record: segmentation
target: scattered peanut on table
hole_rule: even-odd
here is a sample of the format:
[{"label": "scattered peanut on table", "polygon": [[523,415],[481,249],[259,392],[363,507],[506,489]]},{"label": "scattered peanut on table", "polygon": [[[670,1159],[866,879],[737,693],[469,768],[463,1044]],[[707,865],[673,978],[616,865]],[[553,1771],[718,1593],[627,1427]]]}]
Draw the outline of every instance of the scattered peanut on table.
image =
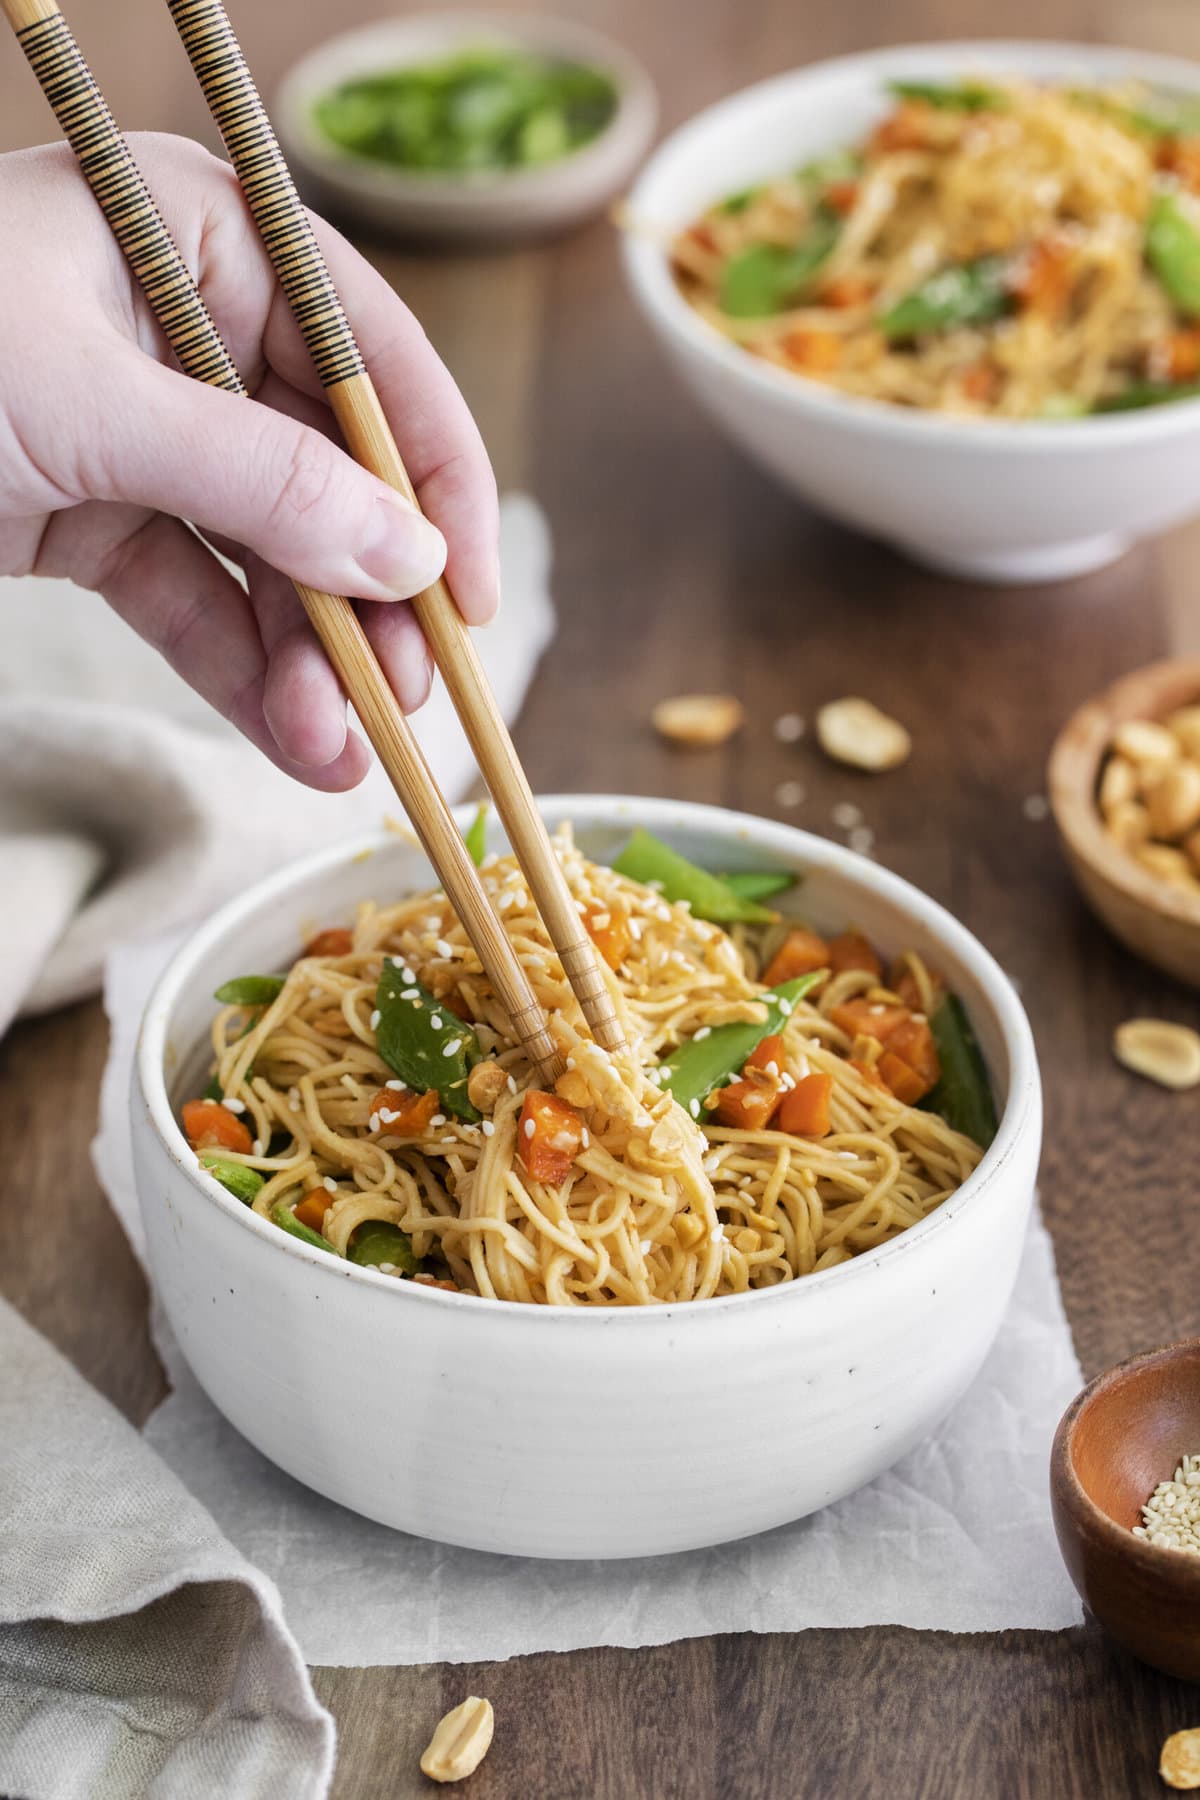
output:
[{"label": "scattered peanut on table", "polygon": [[1159,1773],[1165,1783],[1176,1790],[1194,1790],[1200,1788],[1200,1727],[1174,1732],[1164,1743],[1160,1758]]},{"label": "scattered peanut on table", "polygon": [[460,1781],[473,1773],[485,1756],[491,1744],[494,1730],[494,1715],[491,1703],[485,1698],[470,1696],[441,1719],[420,1762],[421,1771],[431,1779],[443,1783]]},{"label": "scattered peanut on table", "polygon": [[1113,1036],[1113,1051],[1118,1061],[1132,1071],[1175,1091],[1187,1089],[1200,1084],[1200,1034],[1191,1028],[1171,1021],[1147,1018],[1134,1018],[1118,1026]]},{"label": "scattered peanut on table", "polygon": [[692,748],[715,747],[725,742],[740,729],[744,721],[744,708],[735,696],[694,694],[677,696],[660,701],[653,709],[651,717],[655,729],[668,740]]},{"label": "scattered peanut on table", "polygon": [[898,767],[908,759],[912,746],[910,735],[904,726],[878,709],[872,702],[861,697],[847,697],[827,703],[819,711],[816,718],[816,734],[822,749],[833,760],[870,772],[881,772]]},{"label": "scattered peanut on table", "polygon": [[1162,721],[1128,720],[1114,731],[1099,781],[1098,804],[1108,835],[1154,877],[1169,886],[1200,895],[1200,703],[1177,709]]}]

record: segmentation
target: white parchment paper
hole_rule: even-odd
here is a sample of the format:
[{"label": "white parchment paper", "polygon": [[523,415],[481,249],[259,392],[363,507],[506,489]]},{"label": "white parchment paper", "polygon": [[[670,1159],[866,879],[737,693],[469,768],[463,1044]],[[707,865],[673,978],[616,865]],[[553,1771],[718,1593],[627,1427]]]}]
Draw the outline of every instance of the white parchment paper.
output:
[{"label": "white parchment paper", "polygon": [[[148,1422],[145,1435],[238,1548],[280,1587],[288,1622],[312,1664],[351,1665],[480,1660],[594,1645],[635,1647],[719,1632],[892,1624],[959,1631],[1067,1627],[1082,1614],[1056,1550],[1046,1489],[1048,1454],[1055,1423],[1082,1381],[1061,1302],[1048,1234],[1034,1217],[1014,1298],[992,1353],[974,1386],[938,1433],[872,1485],[807,1520],[715,1550],[640,1561],[565,1564],[512,1559],[431,1544],[366,1521],[307,1490],[267,1462],[217,1413],[196,1385],[161,1317],[153,1328],[174,1391]],[[106,997],[113,1033],[95,1152],[98,1173],[136,1249],[142,1246],[129,1143],[128,1090],[137,1027],[145,997],[172,946],[161,941],[121,950],[109,960]]]}]

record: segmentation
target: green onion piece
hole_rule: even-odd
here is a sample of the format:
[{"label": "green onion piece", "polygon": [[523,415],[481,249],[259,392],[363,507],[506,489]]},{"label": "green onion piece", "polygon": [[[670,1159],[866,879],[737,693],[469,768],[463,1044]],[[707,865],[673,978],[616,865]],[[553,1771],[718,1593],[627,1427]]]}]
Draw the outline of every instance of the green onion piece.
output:
[{"label": "green onion piece", "polygon": [[948,1124],[985,1148],[992,1142],[999,1126],[987,1068],[961,1000],[953,993],[945,993],[932,1015],[930,1023],[941,1066],[940,1081],[920,1103],[922,1109],[938,1113]]},{"label": "green onion piece", "polygon": [[272,1207],[269,1216],[274,1223],[289,1234],[313,1247],[318,1248],[330,1254],[336,1255],[332,1245],[322,1236],[295,1218],[291,1207],[286,1200],[281,1200]]},{"label": "green onion piece", "polygon": [[215,991],[214,999],[222,1005],[263,1006],[270,1004],[282,990],[285,984],[285,977],[273,975],[249,975],[227,981]]},{"label": "green onion piece", "polygon": [[1179,195],[1166,190],[1156,193],[1152,201],[1146,227],[1145,248],[1147,262],[1168,296],[1180,311],[1190,316],[1200,316],[1200,230],[1196,214]]},{"label": "green onion piece", "polygon": [[706,1096],[736,1075],[762,1039],[780,1030],[796,1002],[828,977],[828,970],[815,970],[756,997],[768,1010],[765,1023],[736,1022],[711,1028],[706,1037],[688,1039],[659,1064],[658,1086],[671,1092],[680,1103],[695,1116],[704,1116]]},{"label": "green onion piece", "polygon": [[899,98],[920,101],[939,109],[957,111],[1003,110],[1008,104],[1008,99],[1002,90],[969,81],[951,84],[945,84],[916,80],[891,80],[887,85],[890,92]]},{"label": "green onion piece", "polygon": [[403,965],[385,958],[375,998],[380,1020],[376,1028],[376,1046],[381,1057],[410,1088],[419,1094],[435,1088],[445,1109],[466,1121],[478,1121],[481,1115],[468,1099],[467,1086],[469,1071],[483,1055],[473,1030],[414,980],[406,980]]},{"label": "green onion piece", "polygon": [[1149,382],[1133,383],[1118,393],[1099,400],[1092,410],[1098,414],[1116,413],[1168,404],[1200,395],[1200,380],[1177,383],[1159,383]]},{"label": "green onion piece", "polygon": [[209,1153],[201,1153],[199,1159],[203,1168],[219,1182],[237,1199],[250,1205],[265,1182],[261,1173],[243,1164],[231,1161]]},{"label": "green onion piece", "polygon": [[722,873],[719,878],[742,899],[754,902],[763,902],[795,886],[798,878],[793,874],[786,871],[766,870],[741,870]]},{"label": "green onion piece", "polygon": [[486,826],[488,807],[485,801],[478,808],[473,820],[464,835],[464,843],[473,861],[477,867],[482,863],[486,850]]},{"label": "green onion piece", "polygon": [[674,902],[688,901],[694,916],[716,923],[772,923],[777,915],[754,900],[743,897],[719,877],[697,867],[639,826],[612,866],[616,872],[644,885],[656,885],[666,900]]},{"label": "green onion piece", "polygon": [[391,1263],[408,1275],[419,1272],[421,1264],[413,1253],[411,1239],[394,1225],[380,1221],[365,1221],[352,1235],[347,1248],[347,1259],[361,1266],[377,1266]]},{"label": "green onion piece", "polygon": [[1012,297],[1008,284],[1008,268],[1004,259],[990,256],[940,270],[898,301],[876,321],[890,342],[901,342],[964,325],[984,323],[999,317],[1011,309]]},{"label": "green onion piece", "polygon": [[802,299],[810,283],[831,252],[840,230],[840,220],[821,209],[814,216],[807,237],[793,248],[767,243],[753,245],[729,259],[721,272],[719,302],[722,310],[731,317],[762,317],[779,313]]}]

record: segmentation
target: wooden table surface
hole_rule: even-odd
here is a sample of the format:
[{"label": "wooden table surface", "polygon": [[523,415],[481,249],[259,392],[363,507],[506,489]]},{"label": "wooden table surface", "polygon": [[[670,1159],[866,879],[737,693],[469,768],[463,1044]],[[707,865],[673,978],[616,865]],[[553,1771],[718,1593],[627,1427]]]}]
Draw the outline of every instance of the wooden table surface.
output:
[{"label": "wooden table surface", "polygon": [[[971,587],[925,572],[802,509],[724,443],[671,381],[623,289],[612,230],[601,222],[558,245],[499,255],[438,257],[371,251],[426,325],[478,413],[503,486],[535,493],[554,527],[560,629],[520,724],[518,740],[535,787],[663,794],[727,803],[834,834],[830,808],[847,799],[862,807],[882,861],[954,909],[1020,982],[1041,1051],[1049,1125],[1041,1188],[1075,1345],[1087,1375],[1134,1350],[1200,1330],[1200,1236],[1195,1227],[1195,1105],[1125,1076],[1108,1054],[1113,1025],[1143,1010],[1200,1023],[1195,999],[1123,954],[1083,912],[1056,851],[1051,825],[1026,818],[1055,728],[1080,700],[1119,673],[1172,651],[1200,651],[1196,526],[1078,583],[1013,590]],[[415,1763],[434,1720],[468,1691],[491,1696],[499,1723],[493,1752],[471,1785],[471,1796],[686,1800],[710,1796],[1086,1797],[1158,1795],[1157,1754],[1167,1731],[1200,1722],[1200,1695],[1135,1664],[1089,1625],[1067,1632],[957,1636],[889,1628],[715,1637],[641,1651],[599,1649],[481,1666],[314,1671],[317,1689],[339,1721],[339,1800],[427,1793]],[[146,1328],[146,1287],[89,1167],[106,1026],[92,1001],[12,1031],[0,1052],[9,1134],[0,1230],[0,1289],[133,1420],[142,1421],[164,1390]],[[576,0],[566,9],[620,36],[645,58],[661,87],[666,127],[729,89],[796,63],[881,42],[989,32],[1097,39],[1200,56],[1200,11],[1191,0],[1011,0],[1001,21],[985,0],[857,0],[801,8],[782,0]],[[164,9],[148,0],[72,0],[74,27],[123,125],[213,134]],[[910,724],[917,748],[904,773],[876,782],[824,767],[808,749],[776,743],[770,722],[845,691],[864,691]],[[268,92],[289,58],[329,31],[379,11],[378,0],[348,0],[327,9],[242,0],[232,8],[251,62]],[[717,688],[743,696],[750,726],[725,752],[676,755],[654,741],[645,718],[664,692]],[[0,64],[0,150],[55,136],[43,103],[9,45]],[[776,790],[794,779],[808,791],[802,806],[780,806]]]}]

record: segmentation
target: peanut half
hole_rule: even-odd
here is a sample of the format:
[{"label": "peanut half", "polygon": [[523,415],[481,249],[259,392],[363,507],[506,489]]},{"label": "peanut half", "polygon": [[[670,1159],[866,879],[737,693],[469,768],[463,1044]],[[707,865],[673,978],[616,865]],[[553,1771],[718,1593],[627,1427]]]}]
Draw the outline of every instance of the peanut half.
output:
[{"label": "peanut half", "polygon": [[431,1779],[443,1783],[459,1781],[473,1773],[485,1756],[491,1744],[494,1730],[494,1715],[491,1703],[485,1698],[471,1695],[441,1719],[420,1762],[421,1771]]},{"label": "peanut half", "polygon": [[819,710],[816,720],[816,734],[822,749],[835,761],[871,772],[880,772],[898,767],[911,755],[912,741],[905,727],[864,698],[852,696],[829,702]]},{"label": "peanut half", "polygon": [[1134,1018],[1118,1026],[1113,1036],[1113,1051],[1117,1060],[1131,1071],[1170,1089],[1181,1091],[1200,1084],[1200,1034],[1191,1028],[1174,1022],[1148,1018]]},{"label": "peanut half", "polygon": [[741,702],[732,695],[680,695],[660,701],[653,709],[651,719],[654,728],[667,739],[690,748],[705,748],[718,746],[726,741],[740,729],[744,721],[744,709]]},{"label": "peanut half", "polygon": [[1174,1732],[1164,1743],[1160,1758],[1159,1773],[1164,1783],[1177,1790],[1194,1790],[1200,1788],[1200,1727]]}]

